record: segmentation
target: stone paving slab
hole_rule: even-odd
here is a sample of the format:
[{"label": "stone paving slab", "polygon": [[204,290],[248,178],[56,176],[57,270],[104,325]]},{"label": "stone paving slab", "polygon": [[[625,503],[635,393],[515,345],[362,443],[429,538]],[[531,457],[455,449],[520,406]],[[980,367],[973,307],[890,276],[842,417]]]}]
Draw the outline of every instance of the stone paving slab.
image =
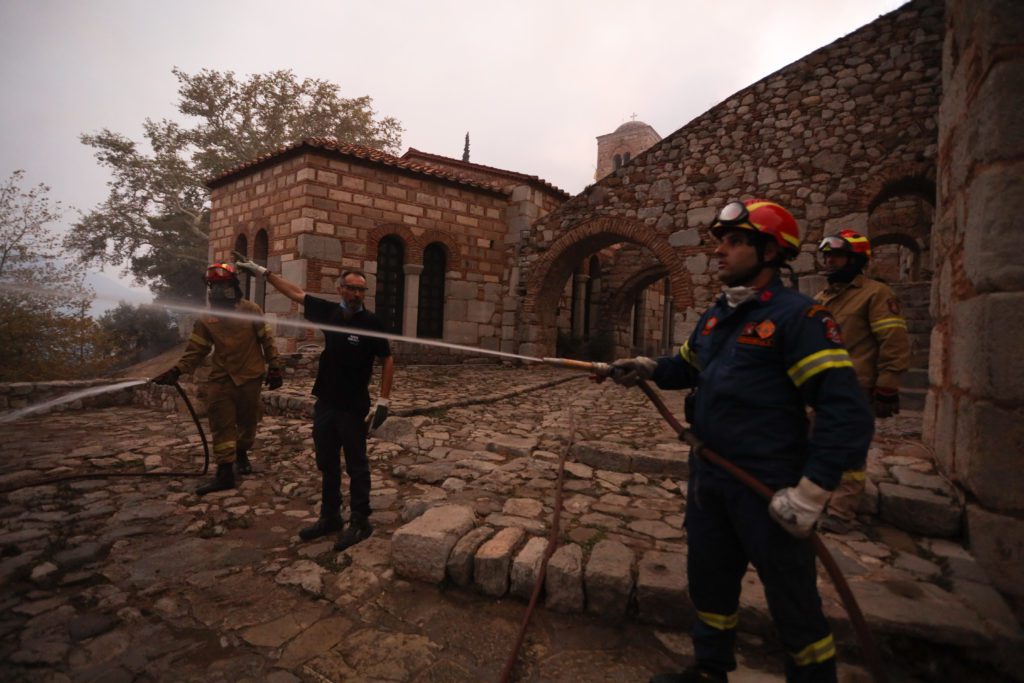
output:
[{"label": "stone paving slab", "polygon": [[[375,535],[344,554],[332,553],[330,540],[301,544],[295,532],[316,515],[319,493],[309,419],[298,413],[266,416],[252,457],[256,471],[236,490],[197,499],[194,476],[98,479],[22,488],[0,495],[0,674],[4,680],[252,680],[297,681],[392,678],[396,680],[495,680],[519,625],[526,597],[498,600],[442,583],[455,547],[471,528],[522,528],[536,553],[550,532],[558,456],[572,443],[599,442],[605,459],[596,466],[572,460],[565,483],[561,542],[579,548],[579,585],[584,586],[588,561],[610,544],[627,548],[636,559],[636,586],[624,619],[537,609],[517,673],[521,680],[642,680],[657,671],[683,667],[691,657],[684,632],[647,623],[685,619],[684,470],[635,471],[621,462],[652,453],[679,463],[687,452],[639,392],[570,379],[550,369],[471,366],[467,368],[399,368],[394,404],[421,412],[384,423],[395,430],[370,440]],[[998,668],[983,657],[997,646],[1021,650],[1021,625],[959,540],[913,535],[866,515],[858,533],[826,537],[866,604],[869,621],[883,642],[896,680],[913,680],[926,668],[948,672],[952,680],[973,680],[958,663],[970,654],[979,680],[999,680]],[[203,463],[200,442],[187,415],[137,406],[42,415],[0,426],[0,487],[68,472],[198,471]],[[931,463],[913,448],[913,415],[881,428],[868,465],[873,478],[899,486],[938,487]],[[781,659],[755,574],[745,582],[739,647],[743,675],[767,681],[779,675]],[[428,580],[404,578],[414,553],[403,551],[403,524],[427,524],[446,505],[464,509],[433,549]],[[823,599],[835,626],[844,670],[859,671],[849,628],[832,587],[822,580]],[[548,383],[546,387],[490,402],[431,409],[464,396]],[[655,557],[675,580],[660,580],[650,567]],[[284,393],[300,399],[309,389],[291,382]],[[666,394],[671,409],[681,413],[681,395]],[[439,474],[429,466],[441,462],[455,465]],[[673,593],[659,602],[652,597],[667,586]]]}]

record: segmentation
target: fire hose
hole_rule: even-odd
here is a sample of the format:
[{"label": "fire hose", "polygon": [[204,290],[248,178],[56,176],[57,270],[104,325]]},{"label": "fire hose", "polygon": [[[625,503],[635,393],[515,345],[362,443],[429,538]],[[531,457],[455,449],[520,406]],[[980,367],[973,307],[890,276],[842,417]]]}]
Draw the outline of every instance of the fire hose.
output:
[{"label": "fire hose", "polygon": [[[853,593],[830,551],[818,535],[812,531],[809,539],[813,546],[816,554],[829,576],[848,615],[866,664],[874,680],[878,683],[886,683],[888,679],[883,667],[879,650]],[[681,440],[689,445],[693,454],[711,464],[724,470],[766,500],[771,500],[774,491],[744,470],[706,447],[693,432],[684,426],[672,413],[658,394],[644,381],[639,381],[638,386],[644,393]],[[599,382],[610,376],[612,369],[608,364],[557,358],[543,358],[546,364],[591,372]]]},{"label": "fire hose", "polygon": [[19,489],[89,479],[125,477],[165,477],[202,476],[208,473],[210,460],[210,451],[208,441],[199,418],[189,397],[179,383],[175,382],[173,385],[182,399],[199,433],[204,448],[204,462],[202,470],[198,472],[168,471],[164,472],[100,472],[59,476],[15,485],[0,489],[0,495]]}]

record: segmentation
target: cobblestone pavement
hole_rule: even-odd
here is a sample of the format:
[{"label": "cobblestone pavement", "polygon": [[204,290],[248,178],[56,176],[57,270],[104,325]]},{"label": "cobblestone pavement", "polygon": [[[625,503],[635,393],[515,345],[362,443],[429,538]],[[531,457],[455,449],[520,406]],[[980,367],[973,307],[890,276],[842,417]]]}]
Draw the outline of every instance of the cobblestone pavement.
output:
[{"label": "cobblestone pavement", "polygon": [[[301,544],[295,532],[315,519],[320,494],[308,417],[286,415],[264,417],[253,457],[255,471],[234,490],[197,498],[193,476],[120,477],[23,486],[68,474],[197,471],[203,463],[200,442],[188,415],[135,407],[56,413],[0,425],[0,489],[22,485],[0,497],[0,676],[6,681],[497,681],[526,608],[518,600],[488,598],[468,589],[409,582],[394,574],[389,555],[390,534],[426,507],[443,501],[468,505],[491,526],[520,525],[533,534],[546,534],[551,520],[558,455],[571,443],[593,442],[685,459],[686,452],[641,394],[552,369],[472,366],[398,368],[392,406],[398,414],[370,444],[375,535],[344,554],[333,553],[331,540]],[[885,645],[894,680],[999,680],[990,664],[960,664],[961,650],[979,642],[1020,643],[1020,626],[972,559],[955,541],[916,537],[879,523],[845,536],[827,538],[845,572],[862,586],[900,585],[905,595],[867,593],[869,620],[895,635]],[[516,671],[516,680],[643,681],[654,672],[682,668],[691,657],[686,633],[629,620],[618,623],[536,610]],[[589,548],[599,539],[620,540],[638,552],[654,549],[683,553],[683,469],[651,475],[603,470],[575,462],[567,466],[561,537]],[[764,623],[741,630],[738,681],[780,681],[781,649]],[[833,589],[823,581],[822,592],[840,643],[843,680],[867,680]],[[888,423],[872,454],[872,462],[898,456],[901,465],[925,466],[892,453],[914,441],[919,414]],[[763,597],[753,579],[745,592],[743,618],[764,621]],[[305,410],[310,382],[291,381],[276,400]],[[681,413],[681,396],[671,395],[668,404]],[[510,397],[473,404],[480,396]]]}]

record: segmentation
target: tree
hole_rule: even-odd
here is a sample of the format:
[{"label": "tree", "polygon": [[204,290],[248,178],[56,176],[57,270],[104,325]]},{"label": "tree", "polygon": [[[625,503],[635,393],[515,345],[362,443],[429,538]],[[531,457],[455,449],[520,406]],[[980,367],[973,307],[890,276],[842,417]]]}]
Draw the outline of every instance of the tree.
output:
[{"label": "tree", "polygon": [[468,130],[465,136],[464,148],[463,152],[462,161],[469,162],[470,158],[470,140]]},{"label": "tree", "polygon": [[151,358],[176,345],[179,339],[178,329],[174,320],[167,311],[150,307],[135,306],[122,301],[117,308],[107,311],[98,321],[99,326],[111,341],[117,357],[117,366],[124,367]]},{"label": "tree", "polygon": [[146,119],[142,127],[150,152],[142,151],[135,141],[108,129],[80,136],[83,143],[93,148],[98,162],[113,172],[108,198],[75,224],[65,244],[85,262],[124,265],[140,283],[152,286],[158,298],[176,297],[201,301],[204,294],[200,273],[206,261],[210,198],[205,181],[282,146],[309,137],[327,137],[396,152],[401,142],[401,124],[392,117],[377,118],[370,97],[343,98],[337,85],[320,79],[299,79],[288,69],[239,79],[232,71],[203,70],[193,75],[176,68],[172,70],[179,82],[177,110],[191,123]]},{"label": "tree", "polygon": [[48,186],[40,184],[26,190],[22,188],[24,172],[17,169],[0,186],[0,350],[0,381],[37,381],[74,378],[94,375],[105,366],[102,339],[87,312],[94,294],[84,283],[84,270],[67,263],[60,257],[60,238],[47,226],[61,219],[63,210],[59,202],[50,202]]}]

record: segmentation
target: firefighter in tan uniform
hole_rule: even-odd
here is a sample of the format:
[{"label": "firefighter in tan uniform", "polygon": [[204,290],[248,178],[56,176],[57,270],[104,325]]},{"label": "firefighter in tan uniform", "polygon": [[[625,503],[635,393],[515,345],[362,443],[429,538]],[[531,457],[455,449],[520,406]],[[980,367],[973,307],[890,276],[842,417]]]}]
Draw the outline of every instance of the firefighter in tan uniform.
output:
[{"label": "firefighter in tan uniform", "polygon": [[[815,296],[816,301],[829,308],[840,327],[845,345],[850,354],[859,383],[867,393],[876,418],[887,418],[899,412],[899,376],[908,369],[910,357],[910,345],[906,322],[902,316],[900,302],[889,285],[864,276],[863,271],[871,256],[871,247],[868,238],[852,230],[843,230],[837,235],[825,237],[818,247],[829,285]],[[859,468],[845,471],[840,484],[831,497],[827,513],[820,524],[826,530],[844,534],[855,520],[858,505],[865,486],[865,469]]]},{"label": "firefighter in tan uniform", "polygon": [[208,414],[217,469],[214,480],[195,489],[198,495],[235,488],[235,465],[240,475],[252,472],[248,454],[254,442],[256,428],[260,415],[260,391],[265,377],[269,389],[279,388],[283,382],[283,375],[269,326],[265,323],[217,316],[217,308],[248,314],[262,316],[263,312],[258,305],[244,299],[234,265],[216,262],[208,268],[205,276],[211,313],[196,321],[185,352],[176,365],[152,380],[159,384],[174,384],[182,374],[192,373],[212,349],[212,368],[208,381]]}]

